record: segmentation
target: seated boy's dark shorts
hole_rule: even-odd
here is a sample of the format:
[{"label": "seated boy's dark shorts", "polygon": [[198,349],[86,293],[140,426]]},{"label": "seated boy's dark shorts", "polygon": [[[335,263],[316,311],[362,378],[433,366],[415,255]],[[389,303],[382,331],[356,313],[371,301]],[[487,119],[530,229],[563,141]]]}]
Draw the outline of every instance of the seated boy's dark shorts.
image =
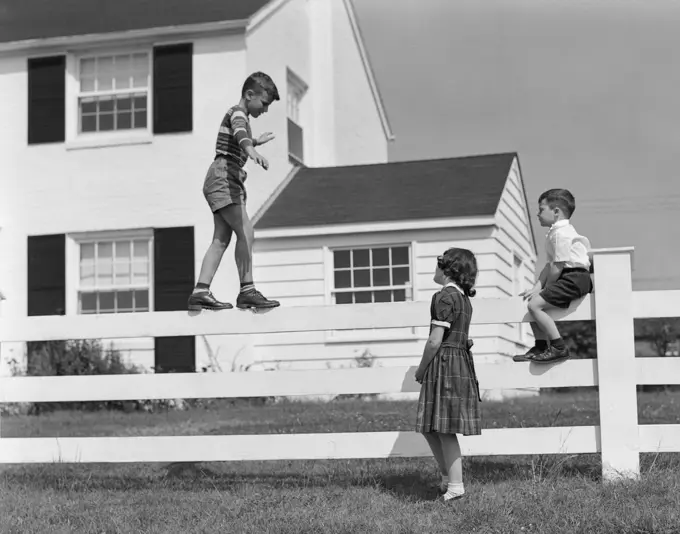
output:
[{"label": "seated boy's dark shorts", "polygon": [[586,269],[582,268],[565,268],[556,282],[548,286],[540,292],[540,296],[548,303],[559,308],[568,308],[573,301],[581,298],[591,292],[593,288],[590,272]]},{"label": "seated boy's dark shorts", "polygon": [[235,160],[218,155],[212,163],[209,168],[204,181],[203,189],[203,193],[213,213],[224,207],[235,204],[245,204],[247,197],[244,183],[248,174]]}]

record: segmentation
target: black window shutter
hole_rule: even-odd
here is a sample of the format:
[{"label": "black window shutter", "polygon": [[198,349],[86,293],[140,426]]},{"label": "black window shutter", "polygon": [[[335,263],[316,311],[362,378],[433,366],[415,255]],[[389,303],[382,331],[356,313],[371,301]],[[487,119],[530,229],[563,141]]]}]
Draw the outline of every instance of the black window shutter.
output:
[{"label": "black window shutter", "polygon": [[161,337],[155,338],[155,346],[154,369],[156,373],[164,373],[175,372],[188,373],[195,372],[195,340],[194,336],[176,336],[172,337]]},{"label": "black window shutter", "polygon": [[188,43],[154,47],[153,76],[153,127],[156,134],[187,132],[192,131],[193,121],[193,92],[192,73],[193,43]]},{"label": "black window shutter", "polygon": [[158,228],[154,230],[154,311],[168,311],[187,310],[187,300],[193,288],[195,275],[194,260],[194,227],[172,227],[170,228]]},{"label": "black window shutter", "polygon": [[27,282],[28,297],[27,301],[28,309],[28,316],[65,315],[65,234],[53,235],[29,236],[27,246],[28,251]]},{"label": "black window shutter", "polygon": [[28,144],[53,143],[65,141],[65,55],[28,59]]}]

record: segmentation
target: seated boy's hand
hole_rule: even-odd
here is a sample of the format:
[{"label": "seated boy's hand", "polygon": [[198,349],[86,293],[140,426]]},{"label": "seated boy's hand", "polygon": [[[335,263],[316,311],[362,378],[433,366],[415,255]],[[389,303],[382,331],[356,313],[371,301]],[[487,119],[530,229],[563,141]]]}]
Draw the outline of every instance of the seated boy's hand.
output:
[{"label": "seated boy's hand", "polygon": [[521,293],[520,294],[523,298],[523,300],[530,300],[541,292],[542,288],[540,286],[538,287],[532,287],[532,288]]},{"label": "seated boy's hand", "polygon": [[257,139],[257,145],[262,145],[274,139],[275,135],[271,132],[267,132],[260,135]]}]

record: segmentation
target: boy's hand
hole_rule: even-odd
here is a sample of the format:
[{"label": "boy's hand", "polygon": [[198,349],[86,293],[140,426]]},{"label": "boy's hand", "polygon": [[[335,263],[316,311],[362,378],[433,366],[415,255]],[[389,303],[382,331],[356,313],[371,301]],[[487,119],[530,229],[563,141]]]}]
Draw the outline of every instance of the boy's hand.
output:
[{"label": "boy's hand", "polygon": [[265,170],[267,170],[269,165],[267,160],[254,149],[251,147],[249,147],[248,152],[249,157],[254,160],[257,164],[261,165]]},{"label": "boy's hand", "polygon": [[538,284],[533,287],[532,288],[521,293],[520,292],[520,296],[524,299],[522,300],[531,300],[534,296],[539,294],[542,289],[541,285],[539,284]]},{"label": "boy's hand", "polygon": [[257,146],[262,145],[274,139],[275,135],[271,132],[267,132],[260,135],[257,139]]}]

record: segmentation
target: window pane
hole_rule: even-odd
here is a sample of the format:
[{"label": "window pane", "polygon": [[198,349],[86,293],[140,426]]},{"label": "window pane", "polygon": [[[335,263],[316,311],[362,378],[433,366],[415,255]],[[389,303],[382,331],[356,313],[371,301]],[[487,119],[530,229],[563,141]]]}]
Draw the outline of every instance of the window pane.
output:
[{"label": "window pane", "polygon": [[133,127],[136,128],[146,128],[147,124],[147,115],[146,111],[140,111],[134,113],[134,122]]},{"label": "window pane", "polygon": [[132,85],[130,72],[126,73],[117,73],[114,79],[115,88],[116,90],[123,89],[129,89]]},{"label": "window pane", "polygon": [[132,283],[136,285],[140,284],[144,284],[148,283],[149,279],[148,274],[148,263],[145,261],[134,261],[133,264],[133,276]]},{"label": "window pane", "polygon": [[401,289],[399,290],[395,290],[391,293],[393,293],[393,300],[396,302],[404,302],[406,299],[406,294],[405,290]]},{"label": "window pane", "polygon": [[389,248],[381,248],[379,249],[373,249],[372,253],[373,255],[373,266],[385,266],[389,265]]},{"label": "window pane", "polygon": [[115,292],[99,292],[99,313],[111,313],[115,312]]},{"label": "window pane", "polygon": [[374,292],[374,302],[391,302],[391,300],[392,292],[388,290],[384,291],[378,291]]},{"label": "window pane", "polygon": [[148,258],[148,241],[142,240],[135,240],[133,243],[133,250],[134,258],[139,259],[144,259]]},{"label": "window pane", "polygon": [[81,116],[81,132],[93,132],[97,130],[97,119],[96,115],[90,115],[86,116]]},{"label": "window pane", "polygon": [[370,269],[359,269],[354,271],[354,283],[353,287],[370,287]]},{"label": "window pane", "polygon": [[137,88],[148,87],[148,76],[146,72],[134,72],[132,78],[132,87]]},{"label": "window pane", "polygon": [[392,247],[392,265],[410,265],[410,260],[408,252],[408,247]]},{"label": "window pane", "polygon": [[143,53],[139,53],[132,56],[132,66],[133,70],[137,71],[148,72],[149,67],[149,63],[147,54]]},{"label": "window pane", "polygon": [[81,114],[96,114],[97,110],[97,103],[95,99],[91,98],[81,99]]},{"label": "window pane", "polygon": [[85,243],[80,245],[81,260],[94,260],[95,254],[94,243]]},{"label": "window pane", "polygon": [[128,285],[131,283],[130,278],[130,263],[126,262],[115,262],[115,285],[119,286],[124,285]]},{"label": "window pane", "polygon": [[410,271],[409,267],[398,267],[392,269],[393,279],[393,285],[402,285],[409,281],[410,281]]},{"label": "window pane", "polygon": [[90,92],[95,91],[96,87],[95,84],[95,80],[94,76],[81,76],[80,81],[80,92]]},{"label": "window pane", "polygon": [[116,119],[116,123],[117,129],[130,129],[132,126],[132,114],[129,112],[124,112],[122,113],[118,112]]},{"label": "window pane", "polygon": [[373,269],[373,286],[385,286],[390,285],[390,273],[388,268],[382,268],[378,269]]},{"label": "window pane", "polygon": [[139,96],[139,95],[134,97],[133,101],[133,105],[135,110],[146,110],[147,108],[147,99],[146,95],[143,95]]},{"label": "window pane", "polygon": [[343,250],[341,251],[334,251],[334,267],[337,268],[350,267],[350,250]]},{"label": "window pane", "polygon": [[109,97],[103,97],[98,100],[98,109],[100,113],[109,113],[114,111],[114,102],[113,98]]},{"label": "window pane", "polygon": [[130,259],[130,253],[131,243],[128,241],[115,241],[115,259]]},{"label": "window pane", "polygon": [[84,75],[94,75],[95,71],[95,58],[87,58],[85,59],[81,59],[80,64],[80,73],[81,77]]},{"label": "window pane", "polygon": [[347,288],[351,287],[351,271],[347,270],[341,271],[335,271],[334,276],[335,274],[335,288]]},{"label": "window pane", "polygon": [[108,91],[113,89],[113,78],[112,74],[105,74],[99,73],[97,76],[97,91]]},{"label": "window pane", "polygon": [[99,131],[109,131],[114,129],[114,116],[111,112],[111,114],[103,114],[99,116]]},{"label": "window pane", "polygon": [[111,260],[106,260],[102,261],[97,261],[97,285],[106,287],[113,285],[113,264]]},{"label": "window pane", "polygon": [[336,304],[352,304],[352,298],[353,294],[349,292],[347,293],[337,293],[335,296],[335,300]]},{"label": "window pane", "polygon": [[90,260],[86,260],[81,262],[80,269],[80,287],[90,287],[94,286],[95,276],[95,270],[94,261]]},{"label": "window pane", "polygon": [[117,312],[129,312],[133,311],[133,291],[120,291],[116,293],[117,303]]},{"label": "window pane", "polygon": [[99,260],[106,259],[111,259],[113,255],[113,242],[99,242],[97,248],[97,257]]},{"label": "window pane", "polygon": [[134,307],[135,311],[149,311],[149,297],[148,290],[134,290]]},{"label": "window pane", "polygon": [[81,313],[96,313],[97,301],[97,293],[80,293],[80,307]]},{"label": "window pane", "polygon": [[119,96],[116,103],[118,112],[131,110],[132,106],[132,99],[129,97],[123,96]]},{"label": "window pane", "polygon": [[358,303],[368,303],[372,302],[372,295],[370,291],[365,291],[367,292],[359,292],[355,293],[355,302]]},{"label": "window pane", "polygon": [[353,267],[369,267],[369,249],[363,249],[361,250],[352,250],[353,260]]}]

